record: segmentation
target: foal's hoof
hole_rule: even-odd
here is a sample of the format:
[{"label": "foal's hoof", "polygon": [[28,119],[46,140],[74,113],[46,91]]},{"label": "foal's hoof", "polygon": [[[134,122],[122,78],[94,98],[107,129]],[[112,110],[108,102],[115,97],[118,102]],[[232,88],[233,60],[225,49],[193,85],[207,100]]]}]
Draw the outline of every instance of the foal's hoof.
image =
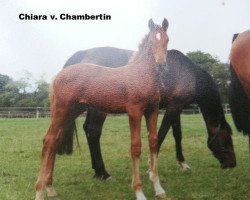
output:
[{"label": "foal's hoof", "polygon": [[165,193],[160,193],[162,194],[157,194],[156,197],[156,199],[167,199],[167,197]]},{"label": "foal's hoof", "polygon": [[50,197],[54,197],[58,196],[58,195],[54,188],[51,186],[52,187],[48,187],[46,188],[47,192],[47,196]]},{"label": "foal's hoof", "polygon": [[59,194],[58,196],[49,197],[49,195],[45,200],[49,199],[47,200],[62,200],[62,198]]},{"label": "foal's hoof", "polygon": [[58,195],[56,192],[54,193],[48,193],[47,196],[50,197],[57,197]]}]

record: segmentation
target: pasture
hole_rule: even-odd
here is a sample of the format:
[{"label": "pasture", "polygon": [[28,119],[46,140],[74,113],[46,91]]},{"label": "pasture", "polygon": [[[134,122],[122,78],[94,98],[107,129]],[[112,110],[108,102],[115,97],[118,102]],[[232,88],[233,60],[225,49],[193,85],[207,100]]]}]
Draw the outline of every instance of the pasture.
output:
[{"label": "pasture", "polygon": [[[237,158],[237,164],[236,168],[229,170],[220,170],[218,161],[213,157],[206,144],[207,139],[207,135],[204,122],[201,115],[182,115],[183,145],[183,151],[187,162],[193,169],[189,172],[182,172],[176,164],[174,140],[170,132],[162,146],[158,162],[158,169],[162,185],[166,191],[169,199],[203,199],[208,200],[223,199],[227,200],[234,199],[240,199],[242,200],[250,198],[250,157],[248,145],[248,139],[237,132],[232,122],[231,116],[227,114],[227,118],[233,130],[233,137],[235,150]],[[130,156],[130,136],[127,116],[123,115],[121,116],[109,116],[105,123],[101,142],[103,154],[107,170],[114,178],[110,181],[100,181],[93,178],[93,171],[91,167],[90,157],[85,136],[82,129],[83,118],[77,118],[78,135],[80,142],[80,147],[76,147],[72,156],[57,156],[55,167],[55,174],[54,187],[60,195],[52,200],[108,200],[112,199],[123,200],[135,199],[133,191],[131,187],[131,180],[132,162]],[[39,171],[41,150],[42,146],[42,139],[46,132],[49,125],[49,118],[42,118],[38,119],[0,119],[0,200],[33,200],[35,196],[35,192],[34,185]],[[145,127],[145,122],[143,122],[142,135],[143,146],[140,165],[143,189],[148,199],[154,199],[154,193],[153,188],[147,174],[148,166],[147,162],[148,156],[148,152],[147,135]],[[158,123],[158,128],[162,118],[161,114]]]}]

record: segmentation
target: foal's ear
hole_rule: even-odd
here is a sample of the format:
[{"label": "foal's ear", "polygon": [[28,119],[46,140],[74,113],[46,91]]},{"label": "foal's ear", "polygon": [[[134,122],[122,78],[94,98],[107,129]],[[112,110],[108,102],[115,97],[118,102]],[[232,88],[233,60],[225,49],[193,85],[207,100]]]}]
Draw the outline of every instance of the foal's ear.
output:
[{"label": "foal's ear", "polygon": [[155,25],[152,19],[151,18],[148,22],[148,26],[150,30],[150,31],[154,31],[155,27]]},{"label": "foal's ear", "polygon": [[165,17],[162,23],[162,27],[164,31],[168,31],[167,30],[169,24],[167,19]]}]

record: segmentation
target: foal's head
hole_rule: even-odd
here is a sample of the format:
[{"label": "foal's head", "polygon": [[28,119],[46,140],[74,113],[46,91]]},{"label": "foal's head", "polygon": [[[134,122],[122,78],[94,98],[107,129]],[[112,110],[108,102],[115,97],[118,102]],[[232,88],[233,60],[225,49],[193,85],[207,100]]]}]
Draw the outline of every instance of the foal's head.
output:
[{"label": "foal's head", "polygon": [[211,131],[209,131],[208,145],[209,149],[213,152],[214,156],[218,159],[221,164],[221,168],[232,168],[236,166],[236,159],[234,151],[232,139],[231,134],[232,134],[230,126],[226,123],[228,122],[225,122],[221,124],[216,128]]},{"label": "foal's head", "polygon": [[152,49],[152,52],[155,60],[158,65],[165,65],[166,63],[167,46],[169,39],[167,34],[166,34],[168,26],[168,22],[167,19],[164,18],[164,19],[161,26],[154,24],[153,20],[151,18],[148,23],[148,24],[150,31],[148,41],[149,39],[149,43]]}]

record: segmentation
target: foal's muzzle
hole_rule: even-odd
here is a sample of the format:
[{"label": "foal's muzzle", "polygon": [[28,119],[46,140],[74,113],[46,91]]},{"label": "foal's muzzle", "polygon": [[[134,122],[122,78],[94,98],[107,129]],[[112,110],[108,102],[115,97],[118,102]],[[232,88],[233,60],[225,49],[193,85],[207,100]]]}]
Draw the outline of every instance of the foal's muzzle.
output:
[{"label": "foal's muzzle", "polygon": [[166,55],[162,55],[164,56],[157,56],[155,60],[158,67],[159,66],[165,66],[166,64]]}]

